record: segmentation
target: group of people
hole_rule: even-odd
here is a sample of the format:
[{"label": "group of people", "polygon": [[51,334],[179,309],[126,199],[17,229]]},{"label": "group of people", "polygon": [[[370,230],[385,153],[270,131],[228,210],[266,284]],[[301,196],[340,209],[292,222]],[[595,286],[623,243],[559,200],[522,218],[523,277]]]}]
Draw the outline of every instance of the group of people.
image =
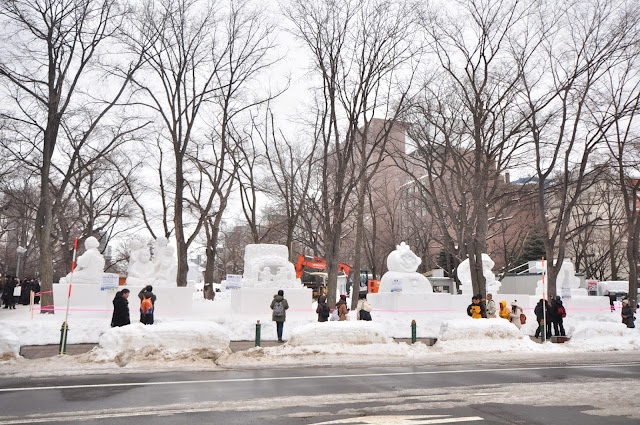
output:
[{"label": "group of people", "polygon": [[566,315],[566,310],[559,295],[551,298],[551,303],[546,300],[540,299],[535,308],[534,311],[538,325],[534,336],[539,339],[542,328],[542,323],[546,317],[545,327],[546,335],[550,337],[552,334],[552,325],[553,327],[553,336],[566,336],[563,324],[563,320]]},{"label": "group of people", "polygon": [[[111,327],[119,327],[131,324],[130,323],[130,313],[128,299],[130,294],[130,290],[125,288],[117,292],[113,300],[113,307],[114,307],[112,316]],[[141,302],[140,313],[140,322],[146,325],[150,325],[154,323],[154,309],[157,297],[153,292],[153,288],[151,285],[147,285],[137,294]]]},{"label": "group of people", "polygon": [[[347,306],[347,295],[340,295],[339,299],[336,303],[336,308],[332,311],[328,305],[326,295],[323,294],[318,297],[318,304],[316,310],[318,322],[337,321],[346,321],[348,316],[349,310]],[[273,297],[270,307],[272,311],[272,321],[276,321],[276,326],[278,342],[283,342],[282,338],[284,325],[286,318],[286,310],[290,307],[287,301],[284,297],[284,290],[279,290],[277,294]],[[372,321],[371,313],[372,307],[367,301],[366,294],[360,294],[356,309],[356,314],[357,320]]]},{"label": "group of people", "polygon": [[486,303],[481,294],[477,294],[472,297],[472,303],[468,306],[467,311],[468,316],[478,319],[483,318],[495,318],[499,317],[509,321],[515,325],[520,329],[525,319],[522,308],[517,305],[517,300],[511,302],[511,309],[507,308],[507,304],[506,301],[499,301],[499,310],[498,310],[491,294],[487,294]]},{"label": "group of people", "polygon": [[[13,276],[7,276],[7,277],[0,279],[0,290],[2,302],[4,305],[3,309],[15,309],[16,304],[29,305],[30,303],[30,294],[32,290],[34,293],[34,303],[39,305],[40,299],[40,285],[38,280],[30,278],[23,279],[22,282]],[[16,288],[20,288],[19,295],[16,295]]]}]

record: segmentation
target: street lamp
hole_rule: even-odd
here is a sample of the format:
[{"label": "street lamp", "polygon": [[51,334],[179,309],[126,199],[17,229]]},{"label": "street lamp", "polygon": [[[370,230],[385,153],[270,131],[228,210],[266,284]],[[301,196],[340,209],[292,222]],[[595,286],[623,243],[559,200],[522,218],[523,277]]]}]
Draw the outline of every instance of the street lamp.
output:
[{"label": "street lamp", "polygon": [[16,271],[16,276],[18,280],[21,280],[21,261],[22,257],[27,251],[27,249],[21,246],[18,246],[16,250],[18,255]]}]

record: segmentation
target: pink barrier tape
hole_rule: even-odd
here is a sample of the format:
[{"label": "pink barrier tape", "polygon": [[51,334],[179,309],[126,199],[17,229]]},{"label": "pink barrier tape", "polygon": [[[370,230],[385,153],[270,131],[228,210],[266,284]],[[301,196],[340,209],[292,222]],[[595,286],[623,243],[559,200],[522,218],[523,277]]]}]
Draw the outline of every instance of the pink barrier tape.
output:
[{"label": "pink barrier tape", "polygon": [[[69,311],[90,312],[112,312],[114,309],[76,309],[70,308]],[[43,308],[46,307],[53,307],[51,306],[45,306],[40,308],[33,308],[34,311],[38,310],[47,311],[66,311],[66,308]],[[181,313],[185,311],[180,310],[156,310],[156,312],[163,313]],[[139,310],[131,309],[130,308],[130,312],[139,312]]]},{"label": "pink barrier tape", "polygon": [[47,291],[45,292],[38,292],[33,295],[38,296],[42,295],[40,294],[53,293],[53,291]]}]

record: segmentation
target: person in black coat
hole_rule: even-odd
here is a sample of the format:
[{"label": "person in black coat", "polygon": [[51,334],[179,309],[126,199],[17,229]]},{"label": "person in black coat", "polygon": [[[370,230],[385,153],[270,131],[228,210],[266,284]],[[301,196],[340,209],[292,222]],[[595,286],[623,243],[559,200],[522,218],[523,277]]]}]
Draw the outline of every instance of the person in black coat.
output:
[{"label": "person in black coat", "polygon": [[113,305],[114,307],[111,324],[111,327],[118,327],[130,324],[130,320],[128,300],[129,294],[130,293],[129,289],[123,289],[122,291],[118,291],[115,296],[113,300]]},{"label": "person in black coat", "polygon": [[549,311],[553,325],[554,331],[554,336],[565,336],[565,330],[563,324],[563,319],[566,315],[566,311],[561,300],[561,298],[558,294],[551,302],[551,307]]},{"label": "person in black coat", "polygon": [[4,308],[15,309],[15,298],[13,295],[17,282],[14,278],[8,277],[4,287],[3,296],[3,300],[5,305]]},{"label": "person in black coat", "polygon": [[634,319],[634,310],[629,304],[628,300],[624,299],[622,302],[622,312],[621,310],[622,322],[629,328],[635,328]]},{"label": "person in black coat", "polygon": [[538,324],[535,334],[535,338],[539,337],[541,332],[540,327],[541,323],[545,316],[545,309],[546,311],[546,324],[545,322],[546,330],[546,336],[549,337],[551,336],[551,322],[549,313],[550,309],[550,306],[548,302],[542,299],[541,298],[534,310]]},{"label": "person in black coat", "polygon": [[327,297],[323,294],[319,296],[316,312],[318,315],[318,322],[327,322],[330,315],[330,311],[329,307],[327,303]]},{"label": "person in black coat", "polygon": [[34,304],[39,304],[40,302],[40,293],[41,289],[40,284],[38,281],[39,280],[33,280],[32,283],[32,288],[34,292]]}]

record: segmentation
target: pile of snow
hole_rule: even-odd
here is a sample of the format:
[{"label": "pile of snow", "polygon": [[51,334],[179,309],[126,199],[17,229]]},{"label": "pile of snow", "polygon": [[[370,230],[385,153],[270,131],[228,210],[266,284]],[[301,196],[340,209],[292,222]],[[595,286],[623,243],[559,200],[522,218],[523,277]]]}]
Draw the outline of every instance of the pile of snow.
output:
[{"label": "pile of snow", "polygon": [[0,328],[0,360],[8,360],[13,359],[19,357],[20,347],[20,342],[17,336],[12,332],[8,330]]},{"label": "pile of snow", "polygon": [[289,346],[310,346],[334,344],[356,345],[375,344],[383,344],[392,343],[391,339],[387,337],[385,330],[380,324],[374,322],[360,321],[335,321],[333,322],[311,323],[297,327],[291,332],[291,336],[288,342]]},{"label": "pile of snow", "polygon": [[570,330],[569,334],[571,338],[566,344],[570,348],[582,351],[619,351],[636,350],[640,349],[640,332],[637,328],[629,329],[624,324],[619,323],[592,321],[585,321],[581,322],[577,322],[574,327]]},{"label": "pile of snow", "polygon": [[216,360],[221,354],[230,352],[229,347],[230,339],[225,329],[213,322],[177,321],[175,322],[165,322],[147,326],[140,324],[135,324],[109,329],[100,338],[99,347],[93,351],[92,358],[96,361],[107,361],[114,360],[122,366],[133,360],[140,360],[145,359],[154,360],[165,359],[163,360],[182,359],[191,356]]},{"label": "pile of snow", "polygon": [[542,347],[522,333],[515,325],[502,318],[488,319],[478,319],[464,318],[466,319],[450,320],[442,323],[437,341],[434,347],[447,352],[484,352],[488,353],[510,351],[537,351]]}]

